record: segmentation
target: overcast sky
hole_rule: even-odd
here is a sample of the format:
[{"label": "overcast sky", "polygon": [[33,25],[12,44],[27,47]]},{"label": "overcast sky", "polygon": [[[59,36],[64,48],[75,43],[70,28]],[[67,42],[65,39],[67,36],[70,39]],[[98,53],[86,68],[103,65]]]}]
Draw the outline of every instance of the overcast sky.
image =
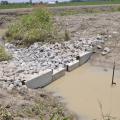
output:
[{"label": "overcast sky", "polygon": [[[29,0],[6,0],[9,2],[29,2]],[[41,1],[46,2],[53,1],[57,1],[55,0],[31,0],[34,2],[40,2]],[[57,0],[60,1],[69,1],[67,0]],[[0,1],[4,1],[2,0],[0,0]]]}]

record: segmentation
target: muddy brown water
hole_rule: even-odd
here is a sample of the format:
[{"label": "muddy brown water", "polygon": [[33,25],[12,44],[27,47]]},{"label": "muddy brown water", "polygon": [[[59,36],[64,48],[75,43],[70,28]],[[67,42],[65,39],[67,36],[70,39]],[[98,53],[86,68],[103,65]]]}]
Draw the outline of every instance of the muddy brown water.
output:
[{"label": "muddy brown water", "polygon": [[[112,87],[111,85],[112,73],[112,69],[106,69],[98,67],[93,67],[88,63],[84,65],[69,73],[66,73],[66,75],[58,80],[57,80],[45,88],[48,90],[55,93],[55,95],[58,95],[63,97],[63,100],[66,104],[69,109],[74,112],[81,118],[89,120],[98,119],[96,120],[101,120],[102,118],[102,113],[103,112],[104,115],[110,115],[119,119],[120,117],[120,70],[115,71],[115,81],[117,84],[117,85]],[[101,113],[101,106],[102,107],[102,111]]]}]

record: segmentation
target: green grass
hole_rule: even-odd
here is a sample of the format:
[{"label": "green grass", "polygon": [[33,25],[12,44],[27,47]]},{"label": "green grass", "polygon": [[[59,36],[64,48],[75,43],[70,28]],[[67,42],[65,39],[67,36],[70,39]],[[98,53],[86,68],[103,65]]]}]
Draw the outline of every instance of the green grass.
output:
[{"label": "green grass", "polygon": [[3,61],[11,59],[10,58],[10,57],[6,52],[4,48],[5,47],[0,46],[0,62]]},{"label": "green grass", "polygon": [[79,14],[81,12],[74,10],[68,10],[61,12],[61,14],[59,15],[63,16],[72,15]]},{"label": "green grass", "polygon": [[0,9],[10,9],[23,8],[29,8],[33,6],[31,4],[23,3],[19,3],[21,4],[13,3],[15,4],[2,5],[0,5]]},{"label": "green grass", "polygon": [[[19,21],[15,22],[11,25],[9,27],[8,31],[6,33],[6,39],[10,42],[16,43],[17,41],[17,45],[29,45],[33,44],[35,42],[48,42],[48,41],[53,39],[54,30],[51,14],[46,10],[48,9],[35,9],[35,11],[33,13],[26,15],[23,16]],[[19,40],[19,44],[18,43]]]},{"label": "green grass", "polygon": [[74,6],[87,5],[103,5],[107,4],[105,5],[116,4],[120,4],[120,0],[113,0],[111,1],[103,1],[89,2],[64,2],[56,4],[50,5],[48,6],[52,7],[65,6]]},{"label": "green grass", "polygon": [[0,9],[10,9],[23,8],[29,8],[33,6],[31,4],[23,3],[19,3],[21,4],[13,3],[15,4],[2,5],[0,5]]},{"label": "green grass", "polygon": [[[112,4],[120,4],[120,0],[112,0],[110,1],[103,1],[89,2],[63,2],[55,4],[49,5],[47,6],[52,7],[67,6],[73,6],[88,5],[102,5],[109,4],[107,5]],[[18,3],[20,4],[16,3],[10,3],[12,4],[4,5],[0,5],[0,9],[9,9],[24,8],[31,8],[32,6],[32,4],[26,3]]]},{"label": "green grass", "polygon": [[13,120],[13,117],[11,113],[4,107],[0,105],[0,120]]}]

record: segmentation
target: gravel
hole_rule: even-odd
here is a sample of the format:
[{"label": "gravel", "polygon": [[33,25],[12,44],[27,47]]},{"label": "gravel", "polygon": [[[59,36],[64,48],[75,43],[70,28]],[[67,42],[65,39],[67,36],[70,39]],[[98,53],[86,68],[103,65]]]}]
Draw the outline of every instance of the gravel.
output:
[{"label": "gravel", "polygon": [[39,74],[41,70],[42,71],[47,70],[45,69],[50,69],[54,70],[60,67],[65,67],[65,65],[71,62],[76,60],[76,59],[79,54],[83,54],[86,51],[92,51],[93,47],[97,45],[99,42],[99,44],[103,42],[105,40],[101,37],[103,36],[96,37],[90,38],[89,39],[83,38],[76,40],[64,41],[66,42],[52,44],[48,43],[44,43],[44,44],[40,42],[39,43],[35,43],[29,47],[27,48],[18,48],[14,45],[9,43],[6,43],[5,46],[6,50],[12,55],[12,59],[13,60],[0,62],[0,80],[4,81],[3,88],[7,88],[9,91],[14,88],[21,88],[25,81],[29,79],[29,76],[35,74]]}]

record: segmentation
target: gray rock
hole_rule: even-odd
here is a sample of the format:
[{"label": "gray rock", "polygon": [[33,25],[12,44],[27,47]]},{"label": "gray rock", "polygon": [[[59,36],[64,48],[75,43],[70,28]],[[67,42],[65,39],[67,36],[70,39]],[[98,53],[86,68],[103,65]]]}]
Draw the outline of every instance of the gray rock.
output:
[{"label": "gray rock", "polygon": [[14,86],[15,85],[11,84],[7,87],[7,91],[10,92],[13,90]]},{"label": "gray rock", "polygon": [[104,52],[108,52],[106,53],[110,52],[110,48],[106,47],[104,48]]},{"label": "gray rock", "polygon": [[4,82],[2,86],[3,89],[7,89],[9,85],[7,82]]},{"label": "gray rock", "polygon": [[15,80],[14,82],[14,86],[20,86],[21,85],[21,81],[19,80]]},{"label": "gray rock", "polygon": [[40,70],[52,69],[56,69],[59,67],[64,67],[64,65],[73,61],[75,61],[76,57],[83,51],[89,51],[93,49],[93,45],[98,45],[99,42],[100,44],[102,40],[102,36],[97,35],[99,36],[96,37],[100,39],[92,38],[87,39],[83,38],[79,38],[81,39],[77,40],[78,39],[67,41],[60,43],[51,44],[47,43],[44,44],[40,43],[35,43],[29,47],[27,48],[18,48],[13,45],[8,43],[6,44],[5,45],[6,49],[13,55],[13,59],[5,64],[3,63],[0,64],[0,68],[4,68],[4,79],[7,80],[11,80],[11,78],[14,82],[12,83],[16,86],[21,86],[21,82],[22,80],[26,80],[28,78],[25,76],[29,75],[28,76],[35,73],[38,74]]},{"label": "gray rock", "polygon": [[102,49],[102,46],[101,45],[97,45],[97,47],[98,49]]}]

